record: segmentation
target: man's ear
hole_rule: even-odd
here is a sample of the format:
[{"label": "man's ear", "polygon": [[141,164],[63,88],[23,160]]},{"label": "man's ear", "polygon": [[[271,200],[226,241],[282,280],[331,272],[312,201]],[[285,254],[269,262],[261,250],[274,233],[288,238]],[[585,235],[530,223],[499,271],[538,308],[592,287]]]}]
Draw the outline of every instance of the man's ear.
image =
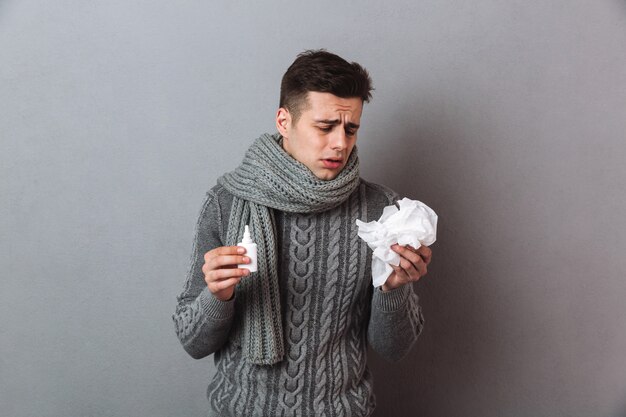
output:
[{"label": "man's ear", "polygon": [[278,109],[276,117],[276,126],[278,131],[284,138],[288,138],[288,130],[290,126],[291,122],[291,115],[286,108],[282,107]]}]

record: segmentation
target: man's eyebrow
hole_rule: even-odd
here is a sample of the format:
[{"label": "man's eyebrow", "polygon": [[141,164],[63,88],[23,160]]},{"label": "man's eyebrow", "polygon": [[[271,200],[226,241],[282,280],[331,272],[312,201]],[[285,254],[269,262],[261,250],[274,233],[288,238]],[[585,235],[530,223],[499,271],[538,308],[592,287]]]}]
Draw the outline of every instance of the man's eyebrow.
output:
[{"label": "man's eyebrow", "polygon": [[[314,120],[315,123],[331,125],[337,125],[341,123],[342,122],[338,119],[321,119],[317,120],[318,119]],[[350,122],[346,124],[348,125],[346,127],[355,129],[361,127],[359,126],[361,125]]]}]

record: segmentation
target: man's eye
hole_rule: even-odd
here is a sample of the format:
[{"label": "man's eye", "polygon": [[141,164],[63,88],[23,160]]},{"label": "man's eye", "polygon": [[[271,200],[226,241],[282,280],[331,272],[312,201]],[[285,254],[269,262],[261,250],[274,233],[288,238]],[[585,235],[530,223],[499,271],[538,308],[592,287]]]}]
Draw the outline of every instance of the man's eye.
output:
[{"label": "man's eye", "polygon": [[329,132],[331,131],[333,127],[331,126],[327,126],[329,127],[320,127],[320,130],[324,132]]},{"label": "man's eye", "polygon": [[349,136],[354,136],[356,134],[356,130],[347,130],[346,133]]}]

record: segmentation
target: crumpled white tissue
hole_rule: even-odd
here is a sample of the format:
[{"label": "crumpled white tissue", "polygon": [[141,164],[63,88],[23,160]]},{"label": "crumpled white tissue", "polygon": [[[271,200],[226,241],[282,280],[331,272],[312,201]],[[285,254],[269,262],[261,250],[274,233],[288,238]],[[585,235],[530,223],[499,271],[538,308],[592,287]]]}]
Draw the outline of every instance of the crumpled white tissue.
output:
[{"label": "crumpled white tissue", "polygon": [[404,198],[396,202],[399,208],[394,205],[385,207],[379,220],[366,223],[358,219],[356,221],[358,228],[358,236],[365,241],[373,251],[372,260],[372,275],[374,288],[383,285],[393,271],[392,265],[398,266],[400,262],[400,255],[392,250],[391,246],[395,244],[403,245],[410,245],[416,249],[423,245],[428,246],[435,242],[438,216],[432,209],[420,201]]}]

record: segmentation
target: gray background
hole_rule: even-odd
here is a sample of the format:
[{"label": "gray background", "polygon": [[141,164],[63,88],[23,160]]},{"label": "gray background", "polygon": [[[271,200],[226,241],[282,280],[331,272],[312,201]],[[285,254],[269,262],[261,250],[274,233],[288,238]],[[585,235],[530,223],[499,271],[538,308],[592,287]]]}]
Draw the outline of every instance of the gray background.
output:
[{"label": "gray background", "polygon": [[614,0],[541,2],[481,0],[309,2],[161,1],[0,0],[0,317],[0,415],[5,416],[203,416],[208,406],[204,392],[212,373],[212,357],[197,362],[186,355],[175,336],[171,316],[188,268],[195,223],[204,195],[220,174],[235,167],[256,135],[273,131],[281,75],[303,49],[324,47],[369,68],[376,87],[374,100],[366,107],[359,142],[364,177],[427,203],[441,215],[439,233],[429,274],[417,284],[427,323],[417,347],[400,363],[390,365],[371,355],[379,404],[377,416],[477,417],[506,416],[626,416],[626,249],[624,217],[626,198],[626,2]]}]

